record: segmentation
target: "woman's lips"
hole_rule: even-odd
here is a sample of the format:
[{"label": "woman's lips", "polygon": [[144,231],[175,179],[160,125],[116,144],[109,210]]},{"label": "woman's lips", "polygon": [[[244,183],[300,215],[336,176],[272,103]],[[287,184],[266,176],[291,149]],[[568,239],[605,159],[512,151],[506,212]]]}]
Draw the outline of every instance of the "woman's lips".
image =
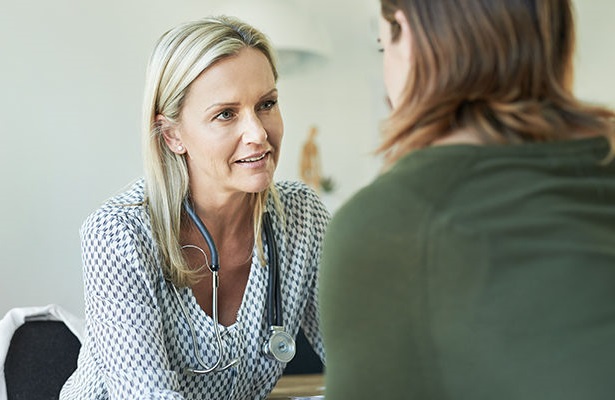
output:
[{"label": "woman's lips", "polygon": [[249,156],[236,161],[234,163],[243,167],[255,168],[259,168],[265,166],[268,160],[270,155],[269,151],[258,154]]},{"label": "woman's lips", "polygon": [[269,152],[265,152],[258,155],[255,155],[244,158],[236,161],[238,163],[244,163],[257,162],[263,159],[268,153]]}]

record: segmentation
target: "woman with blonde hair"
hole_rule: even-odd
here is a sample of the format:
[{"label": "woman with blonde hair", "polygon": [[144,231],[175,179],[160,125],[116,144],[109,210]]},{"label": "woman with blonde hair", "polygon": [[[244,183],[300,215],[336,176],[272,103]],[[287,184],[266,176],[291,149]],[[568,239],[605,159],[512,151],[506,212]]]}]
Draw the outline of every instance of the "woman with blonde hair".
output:
[{"label": "woman with blonde hair", "polygon": [[273,176],[280,154],[283,124],[278,104],[277,75],[272,47],[263,33],[234,18],[221,16],[185,23],[166,32],[157,43],[149,63],[145,90],[143,146],[146,176],[121,195],[115,196],[87,218],[81,230],[85,286],[86,331],[77,369],[64,386],[61,399],[263,399],[268,395],[295,352],[293,339],[301,326],[320,358],[325,358],[320,336],[316,286],[321,244],[329,214],[312,190],[297,182],[274,183]]},{"label": "woman with blonde hair", "polygon": [[327,356],[326,399],[519,399],[611,399],[615,390],[615,345],[615,164],[613,160],[615,137],[614,112],[581,101],[573,95],[574,20],[571,0],[381,0],[380,41],[383,53],[384,82],[393,108],[385,124],[381,148],[387,170],[342,207],[330,223],[325,240],[321,276],[321,316]]}]

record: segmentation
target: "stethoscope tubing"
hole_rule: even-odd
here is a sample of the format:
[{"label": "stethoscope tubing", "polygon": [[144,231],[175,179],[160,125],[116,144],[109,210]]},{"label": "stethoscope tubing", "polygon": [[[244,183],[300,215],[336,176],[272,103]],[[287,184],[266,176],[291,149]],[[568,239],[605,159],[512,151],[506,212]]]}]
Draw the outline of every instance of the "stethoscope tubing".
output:
[{"label": "stethoscope tubing", "polygon": [[[264,346],[265,355],[281,362],[288,362],[295,354],[295,344],[293,338],[284,330],[279,264],[279,256],[269,213],[265,212],[262,216],[268,251],[269,276],[267,306],[267,319],[272,335],[269,340]],[[238,363],[239,359],[233,359],[227,365],[220,367],[224,353],[218,318],[218,289],[219,283],[218,272],[220,268],[219,257],[213,238],[200,218],[190,203],[189,198],[184,198],[183,207],[190,218],[197,228],[209,247],[211,258],[211,263],[209,267],[212,273],[212,316],[215,336],[218,347],[218,360],[211,366],[207,366],[200,356],[197,347],[197,339],[194,326],[175,286],[170,282],[183,314],[188,322],[191,333],[195,358],[202,369],[185,368],[190,374],[205,374],[223,371]]]},{"label": "stethoscope tubing", "polygon": [[267,301],[268,309],[267,317],[269,326],[283,326],[283,318],[281,304],[281,299],[279,275],[279,262],[277,248],[275,240],[273,236],[273,229],[270,215],[266,212],[263,216],[263,221],[265,228],[265,232],[268,250],[269,268],[269,278],[268,297]]},{"label": "stethoscope tubing", "polygon": [[198,369],[186,368],[187,372],[198,375],[203,374],[207,374],[216,371],[223,371],[233,366],[238,363],[239,359],[234,359],[226,365],[222,367],[219,367],[224,356],[222,340],[218,322],[217,297],[218,275],[217,271],[212,271],[212,278],[215,282],[212,286],[213,293],[212,295],[216,300],[212,303],[212,308],[214,331],[219,352],[217,361],[209,368],[199,354],[197,347],[197,338],[194,326],[182,301],[179,293],[175,285],[171,284],[172,290],[173,290],[184,315],[187,320],[191,334],[193,346],[193,352],[198,364],[204,369]]},{"label": "stethoscope tubing", "polygon": [[193,352],[198,364],[203,368],[199,369],[186,368],[187,372],[194,374],[204,374],[223,371],[237,364],[239,360],[235,359],[231,360],[227,365],[220,367],[224,354],[222,339],[219,326],[218,303],[218,294],[219,278],[218,273],[220,268],[218,252],[212,237],[202,221],[198,216],[187,198],[183,202],[183,207],[207,243],[210,251],[212,261],[208,266],[212,273],[212,315],[215,338],[218,346],[218,359],[210,368],[202,359],[197,348],[198,343],[194,326],[175,286],[171,285],[184,315],[188,322],[191,333],[193,344]]},{"label": "stethoscope tubing", "polygon": [[219,259],[217,248],[211,235],[202,221],[190,203],[189,199],[185,198],[183,202],[183,206],[188,215],[197,228],[209,247],[211,255],[211,265],[208,267],[213,271],[219,271],[220,266]]}]

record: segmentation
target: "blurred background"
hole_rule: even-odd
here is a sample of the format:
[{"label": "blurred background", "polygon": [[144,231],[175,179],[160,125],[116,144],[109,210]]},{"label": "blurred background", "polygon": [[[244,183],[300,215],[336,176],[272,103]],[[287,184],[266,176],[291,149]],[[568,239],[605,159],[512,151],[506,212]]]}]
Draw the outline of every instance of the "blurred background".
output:
[{"label": "blurred background", "polygon": [[[332,182],[332,191],[321,193],[333,213],[339,205],[376,176],[381,163],[371,153],[378,142],[378,126],[387,113],[377,42],[378,0],[281,0],[280,12],[257,12],[255,6],[264,11],[275,0],[199,0],[107,0],[103,2],[68,0],[0,0],[0,251],[0,317],[11,308],[55,303],[82,317],[83,310],[79,231],[82,220],[105,200],[141,176],[140,133],[141,100],[146,62],[157,38],[175,24],[228,10],[265,31],[280,48],[281,74],[278,85],[286,133],[276,180],[300,179],[300,154],[312,128],[317,130],[315,140],[319,150],[323,177]],[[581,98],[615,107],[615,53],[612,40],[615,35],[615,2],[608,0],[577,0],[578,41],[576,91]],[[307,40],[300,28],[306,21],[313,29]],[[292,11],[303,18],[291,22]]]}]

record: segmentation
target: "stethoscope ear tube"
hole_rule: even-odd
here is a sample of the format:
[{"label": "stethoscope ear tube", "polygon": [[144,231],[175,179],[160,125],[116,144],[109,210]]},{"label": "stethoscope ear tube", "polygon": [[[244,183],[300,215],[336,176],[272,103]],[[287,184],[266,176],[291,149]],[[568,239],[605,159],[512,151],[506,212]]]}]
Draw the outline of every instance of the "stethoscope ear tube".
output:
[{"label": "stethoscope ear tube", "polygon": [[220,268],[219,257],[217,249],[211,235],[202,221],[193,208],[187,196],[183,201],[183,205],[185,210],[207,243],[211,254],[211,264],[209,267],[212,272],[217,272]]},{"label": "stethoscope ear tube", "polygon": [[236,359],[231,360],[227,365],[221,366],[220,365],[224,356],[223,351],[222,338],[219,330],[218,321],[217,301],[218,273],[217,271],[212,271],[213,279],[212,283],[213,295],[213,310],[214,330],[219,352],[217,361],[211,366],[207,366],[201,357],[197,348],[197,343],[198,343],[194,326],[184,305],[177,289],[171,281],[167,280],[167,284],[170,286],[181,309],[188,323],[192,338],[194,356],[201,367],[200,369],[190,368],[185,368],[185,371],[190,374],[195,375],[207,374],[213,372],[218,372],[223,371],[237,364],[240,360]]}]

